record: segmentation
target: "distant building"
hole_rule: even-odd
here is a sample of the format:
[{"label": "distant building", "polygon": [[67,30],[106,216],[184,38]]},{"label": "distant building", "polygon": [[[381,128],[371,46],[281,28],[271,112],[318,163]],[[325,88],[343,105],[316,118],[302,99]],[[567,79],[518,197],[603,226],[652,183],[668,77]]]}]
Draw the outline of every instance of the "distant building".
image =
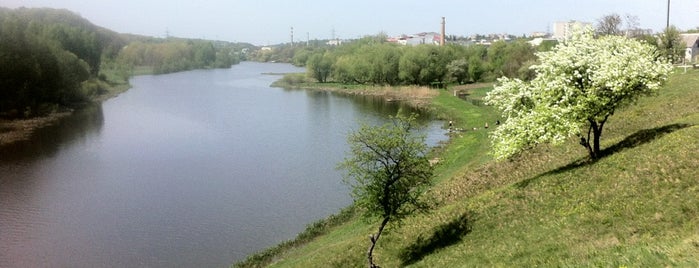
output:
[{"label": "distant building", "polygon": [[338,46],[342,44],[342,40],[338,39],[334,39],[327,41],[326,44],[332,46]]},{"label": "distant building", "polygon": [[411,35],[403,35],[396,37],[391,37],[386,40],[389,42],[397,43],[403,45],[409,45],[414,46],[424,44],[440,45],[441,38],[441,34],[432,32],[422,32],[424,33],[419,33]]},{"label": "distant building", "polygon": [[573,33],[577,30],[581,30],[587,27],[592,27],[592,23],[575,21],[574,20],[567,22],[555,22],[553,25],[553,35],[552,37],[558,40],[566,40],[571,38]]},{"label": "distant building", "polygon": [[685,44],[686,44],[686,48],[685,57],[686,62],[696,62],[699,55],[699,33],[694,33],[692,34],[681,34],[681,37]]},{"label": "distant building", "polygon": [[544,32],[532,32],[530,35],[530,37],[535,38],[543,38],[548,36],[548,33]]}]

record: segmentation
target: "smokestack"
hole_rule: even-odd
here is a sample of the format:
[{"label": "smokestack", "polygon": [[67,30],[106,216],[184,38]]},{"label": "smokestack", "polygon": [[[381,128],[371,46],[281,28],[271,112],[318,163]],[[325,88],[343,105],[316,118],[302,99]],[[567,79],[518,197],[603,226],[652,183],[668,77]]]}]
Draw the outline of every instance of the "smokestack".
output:
[{"label": "smokestack", "polygon": [[440,42],[440,46],[444,46],[445,44],[445,17],[442,17],[441,30]]}]

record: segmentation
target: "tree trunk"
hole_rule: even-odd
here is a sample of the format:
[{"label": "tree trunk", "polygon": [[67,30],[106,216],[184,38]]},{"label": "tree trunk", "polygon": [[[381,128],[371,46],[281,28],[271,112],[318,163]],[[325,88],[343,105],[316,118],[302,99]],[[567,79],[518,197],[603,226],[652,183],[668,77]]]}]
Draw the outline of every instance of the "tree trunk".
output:
[{"label": "tree trunk", "polygon": [[370,246],[367,254],[369,266],[367,267],[372,268],[378,268],[379,266],[373,263],[373,251],[378,240],[384,228],[387,224],[389,220],[389,217],[385,217],[382,222],[377,233],[374,235],[370,235],[371,246]]},{"label": "tree trunk", "polygon": [[587,138],[588,139],[582,138],[580,144],[585,147],[588,151],[590,158],[594,160],[601,158],[600,140],[605,122],[606,122],[609,116],[610,115],[606,115],[603,120],[599,121],[599,122],[594,119],[587,119],[590,124],[588,131]]},{"label": "tree trunk", "polygon": [[593,128],[593,149],[592,147],[593,154],[591,155],[592,159],[597,159],[601,156],[600,153],[600,138],[602,131],[601,126],[601,124],[599,128]]}]

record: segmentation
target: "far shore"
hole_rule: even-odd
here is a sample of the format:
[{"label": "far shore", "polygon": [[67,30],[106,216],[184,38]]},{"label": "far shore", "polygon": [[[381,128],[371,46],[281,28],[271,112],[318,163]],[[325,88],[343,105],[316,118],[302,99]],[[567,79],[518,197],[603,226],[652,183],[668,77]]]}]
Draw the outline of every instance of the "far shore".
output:
[{"label": "far shore", "polygon": [[[494,83],[478,83],[459,85],[452,85],[445,89],[438,89],[425,86],[388,86],[366,85],[350,85],[335,83],[321,83],[304,81],[299,83],[300,78],[293,76],[300,76],[304,74],[285,74],[286,76],[272,84],[273,87],[301,89],[308,90],[316,90],[340,93],[340,94],[374,96],[382,98],[387,102],[400,101],[418,109],[429,109],[432,98],[439,96],[439,90],[447,90],[451,91],[456,95],[462,95],[467,94],[470,89],[486,87],[490,86]],[[287,82],[290,80],[298,80],[295,82]]]}]

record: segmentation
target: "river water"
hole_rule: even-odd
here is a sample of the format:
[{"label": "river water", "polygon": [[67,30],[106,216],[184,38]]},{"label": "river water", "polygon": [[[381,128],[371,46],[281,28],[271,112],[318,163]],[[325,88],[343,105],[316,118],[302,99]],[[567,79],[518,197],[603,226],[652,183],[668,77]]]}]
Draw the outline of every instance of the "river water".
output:
[{"label": "river water", "polygon": [[[340,96],[325,92],[272,88],[268,86],[280,76],[263,74],[304,71],[291,65],[245,62],[228,69],[192,71],[166,75],[134,77],[129,91],[100,105],[90,106],[65,119],[58,125],[42,129],[29,141],[0,148],[0,267],[226,267],[250,254],[294,237],[309,223],[334,213],[351,203],[348,188],[341,183],[341,174],[335,167],[347,150],[346,137],[349,132],[358,128],[358,122],[380,123],[398,110],[401,105],[368,98],[362,99]],[[441,123],[425,119],[429,143],[433,144],[445,138]]]}]

